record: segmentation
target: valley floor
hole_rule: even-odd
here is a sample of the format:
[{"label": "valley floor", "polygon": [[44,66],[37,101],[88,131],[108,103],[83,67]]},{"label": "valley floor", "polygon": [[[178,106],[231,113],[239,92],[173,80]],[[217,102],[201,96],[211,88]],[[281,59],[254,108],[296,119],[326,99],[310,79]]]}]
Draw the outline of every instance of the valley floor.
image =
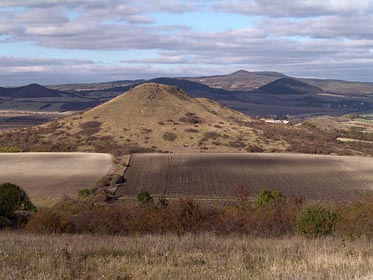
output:
[{"label": "valley floor", "polygon": [[181,235],[150,235],[129,237],[124,236],[62,235],[35,235],[17,232],[0,232],[0,279],[150,279],[373,279],[373,242],[363,238],[353,241],[349,241],[336,238],[317,238],[313,239],[295,236],[276,239],[246,236],[219,236],[211,234]]}]

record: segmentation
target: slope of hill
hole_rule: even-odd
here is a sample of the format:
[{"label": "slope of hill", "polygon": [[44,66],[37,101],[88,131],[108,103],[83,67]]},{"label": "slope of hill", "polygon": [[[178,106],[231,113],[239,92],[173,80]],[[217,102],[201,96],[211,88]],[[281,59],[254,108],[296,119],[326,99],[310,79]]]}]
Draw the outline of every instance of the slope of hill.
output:
[{"label": "slope of hill", "polygon": [[118,92],[122,93],[127,91],[139,85],[147,83],[157,83],[177,87],[182,90],[186,92],[193,97],[200,98],[211,98],[215,100],[225,99],[229,99],[229,100],[233,99],[232,92],[222,89],[212,88],[204,84],[180,78],[171,78],[163,77],[161,78],[157,78],[145,81],[136,82],[130,85],[115,87],[106,90],[112,92]]},{"label": "slope of hill", "polygon": [[197,99],[192,97],[175,87],[152,83],[140,85],[129,91],[91,110],[33,128],[26,132],[15,133],[4,136],[3,140],[16,145],[22,145],[21,149],[57,151],[83,151],[110,152],[120,154],[149,151],[192,152],[208,151],[229,152],[247,151],[278,148],[285,149],[287,144],[283,141],[270,140],[263,136],[261,131],[251,128],[246,124],[253,122],[251,118],[243,114],[227,108],[213,101],[201,98]]},{"label": "slope of hill", "polygon": [[304,94],[314,94],[321,93],[324,91],[323,90],[319,88],[300,81],[290,78],[282,78],[277,80],[263,86],[259,88],[259,90],[267,93],[274,94],[293,94],[297,95]]},{"label": "slope of hill", "polygon": [[100,92],[95,92],[92,94],[82,94],[79,92],[62,91],[48,88],[37,84],[29,84],[31,85],[13,88],[0,88],[0,110],[5,111],[26,112],[24,111],[35,112],[60,112],[84,110],[99,105],[117,95],[113,94]]},{"label": "slope of hill", "polygon": [[253,120],[248,116],[220,105],[214,101],[202,98],[193,98],[175,87],[152,83],[140,85],[129,91],[93,109],[42,125],[25,129],[0,133],[0,149],[5,147],[16,146],[22,151],[47,151],[51,152],[66,151],[104,152],[113,154],[119,158],[123,155],[144,152],[259,152],[263,151],[272,152],[280,152],[284,151],[320,154],[348,154],[371,155],[373,150],[370,143],[359,145],[338,141],[338,137],[346,137],[346,133],[332,132],[323,131],[312,126],[301,126],[295,127],[287,125],[267,124],[263,122]]},{"label": "slope of hill", "polygon": [[[249,72],[244,70],[240,70],[230,74],[213,76],[186,78],[189,80],[199,82],[214,88],[219,88],[227,90],[233,90],[250,91],[282,78],[287,78],[287,76],[281,73],[268,71],[258,72]],[[293,79],[298,80],[319,88],[326,92],[349,94],[366,94],[373,93],[373,83],[363,82],[356,82],[339,80],[325,79],[304,78],[290,77]]]},{"label": "slope of hill", "polygon": [[211,87],[215,88],[219,88],[227,90],[237,90],[244,91],[253,90],[278,79],[286,77],[286,75],[280,73],[267,71],[261,72],[249,72],[244,70],[240,70],[233,73],[226,75],[209,76],[203,77],[192,78],[188,78],[189,80],[205,84]]},{"label": "slope of hill", "polygon": [[106,82],[98,83],[94,83],[74,84],[70,84],[52,85],[48,86],[48,88],[57,90],[66,91],[73,91],[83,93],[87,91],[96,91],[105,90],[113,88],[124,87],[136,84],[139,84],[146,81],[147,80],[141,79],[137,80],[123,80]]},{"label": "slope of hill", "polygon": [[349,94],[360,94],[358,95],[367,94],[373,94],[373,83],[345,81],[341,80],[320,79],[300,78],[296,78],[299,80],[314,86],[321,88],[326,92],[336,93]]},{"label": "slope of hill", "polygon": [[249,127],[241,127],[241,123],[250,122],[251,118],[245,115],[222,106],[210,100],[193,98],[175,87],[152,83],[140,85],[129,91],[81,115],[79,119],[72,122],[72,132],[79,134],[85,134],[85,123],[98,122],[100,127],[95,136],[97,137],[110,135],[116,142],[129,143],[150,149],[159,149],[163,151],[178,151],[205,150],[209,149],[231,151],[238,150],[239,146],[244,147],[254,145],[259,138]]},{"label": "slope of hill", "polygon": [[60,97],[67,94],[66,92],[62,92],[44,87],[38,84],[30,84],[30,85],[14,88],[0,88],[0,97],[24,98],[31,98],[52,97]]}]

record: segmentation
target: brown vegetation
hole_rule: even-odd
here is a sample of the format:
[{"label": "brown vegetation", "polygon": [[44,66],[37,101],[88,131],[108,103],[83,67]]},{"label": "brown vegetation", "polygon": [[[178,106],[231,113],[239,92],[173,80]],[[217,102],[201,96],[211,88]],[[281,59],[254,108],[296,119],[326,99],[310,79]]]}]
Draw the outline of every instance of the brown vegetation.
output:
[{"label": "brown vegetation", "polygon": [[222,234],[229,234],[236,233],[264,237],[278,237],[299,234],[311,237],[323,235],[331,235],[355,239],[363,236],[371,238],[373,234],[372,228],[373,224],[373,196],[366,196],[360,201],[328,204],[319,204],[306,202],[301,198],[293,196],[287,197],[276,191],[263,190],[254,201],[248,196],[239,191],[237,197],[229,203],[221,204],[215,204],[199,202],[188,199],[167,200],[163,197],[155,200],[145,191],[138,196],[139,202],[116,202],[108,204],[96,203],[91,199],[62,201],[49,208],[40,209],[37,213],[33,214],[26,226],[27,231],[39,233],[83,233],[106,234],[121,234],[172,233],[177,234],[211,232]]},{"label": "brown vegetation", "polygon": [[255,122],[246,124],[253,128],[263,132],[263,136],[270,139],[279,141],[282,140],[288,143],[287,151],[292,152],[312,154],[328,154],[349,155],[353,154],[368,155],[373,155],[373,143],[342,142],[337,140],[340,137],[360,137],[362,140],[367,139],[371,139],[371,134],[367,133],[362,134],[344,130],[326,130],[318,128],[312,123],[306,122],[299,126],[294,127],[286,125],[271,124]]},{"label": "brown vegetation", "polygon": [[368,238],[352,241],[336,238],[326,238],[310,239],[299,237],[286,237],[273,239],[242,236],[220,236],[212,234],[182,235],[108,236],[76,235],[34,235],[10,232],[1,232],[0,237],[0,246],[3,252],[0,256],[1,269],[0,278],[4,280],[23,279],[116,279],[120,280],[139,279],[186,279],[190,280],[215,279],[302,279],[306,280],[317,279],[338,279],[342,280],[359,279],[371,279],[373,258],[372,243]]}]

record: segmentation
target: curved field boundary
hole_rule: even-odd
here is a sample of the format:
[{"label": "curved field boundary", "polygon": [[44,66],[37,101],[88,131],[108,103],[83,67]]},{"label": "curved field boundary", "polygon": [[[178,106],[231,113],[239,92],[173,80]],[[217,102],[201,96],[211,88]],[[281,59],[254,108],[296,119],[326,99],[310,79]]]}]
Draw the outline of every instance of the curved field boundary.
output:
[{"label": "curved field boundary", "polygon": [[66,195],[72,196],[76,195],[79,189],[88,188],[93,188],[98,180],[109,172],[112,166],[112,156],[108,154],[88,153],[0,153],[0,183],[9,182],[14,183],[19,185],[27,191],[31,198],[57,198]]},{"label": "curved field boundary", "polygon": [[131,163],[125,174],[126,183],[124,187],[119,188],[117,194],[127,196],[137,195],[141,191],[148,191],[156,196],[191,196],[197,198],[227,198],[232,197],[238,187],[248,187],[254,196],[263,188],[276,189],[287,195],[296,195],[311,199],[328,200],[348,200],[360,197],[363,193],[373,190],[373,158],[306,155],[300,154],[271,154],[262,153],[258,154],[152,154],[132,155]]}]

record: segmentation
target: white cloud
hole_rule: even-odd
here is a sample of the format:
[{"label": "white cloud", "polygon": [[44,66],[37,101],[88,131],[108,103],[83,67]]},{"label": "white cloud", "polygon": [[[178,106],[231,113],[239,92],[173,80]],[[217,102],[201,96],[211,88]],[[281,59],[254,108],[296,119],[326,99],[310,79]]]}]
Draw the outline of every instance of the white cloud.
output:
[{"label": "white cloud", "polygon": [[215,10],[231,13],[236,13],[266,15],[284,17],[308,17],[324,15],[345,14],[357,14],[368,13],[371,4],[369,0],[353,0],[355,1],[347,0],[286,0],[282,1],[274,0],[234,0],[232,1],[220,1],[215,6]]},{"label": "white cloud", "polygon": [[[283,71],[290,73],[313,73],[318,70],[323,74],[339,73],[345,77],[350,70],[352,76],[369,77],[372,81],[373,57],[373,23],[372,10],[369,0],[302,0],[285,1],[271,0],[225,1],[199,0],[189,1],[151,0],[147,1],[121,0],[100,1],[96,0],[20,0],[14,1],[4,0],[0,2],[0,45],[4,42],[30,42],[34,45],[63,50],[103,50],[109,52],[113,50],[149,50],[158,52],[158,56],[139,58],[117,57],[117,65],[102,65],[91,61],[73,60],[29,60],[22,58],[0,58],[0,76],[7,77],[6,68],[14,73],[32,78],[44,80],[41,75],[56,80],[59,75],[61,79],[71,78],[74,82],[78,78],[88,82],[89,77],[101,80],[139,78],[160,75],[215,74],[220,71],[226,72],[240,68]],[[164,26],[158,23],[151,12],[160,11],[171,13],[183,13],[207,8],[212,4],[216,11],[233,14],[238,13],[258,16],[250,26],[217,32],[203,32],[177,23]],[[1,8],[17,6],[25,8],[12,10]]]}]

